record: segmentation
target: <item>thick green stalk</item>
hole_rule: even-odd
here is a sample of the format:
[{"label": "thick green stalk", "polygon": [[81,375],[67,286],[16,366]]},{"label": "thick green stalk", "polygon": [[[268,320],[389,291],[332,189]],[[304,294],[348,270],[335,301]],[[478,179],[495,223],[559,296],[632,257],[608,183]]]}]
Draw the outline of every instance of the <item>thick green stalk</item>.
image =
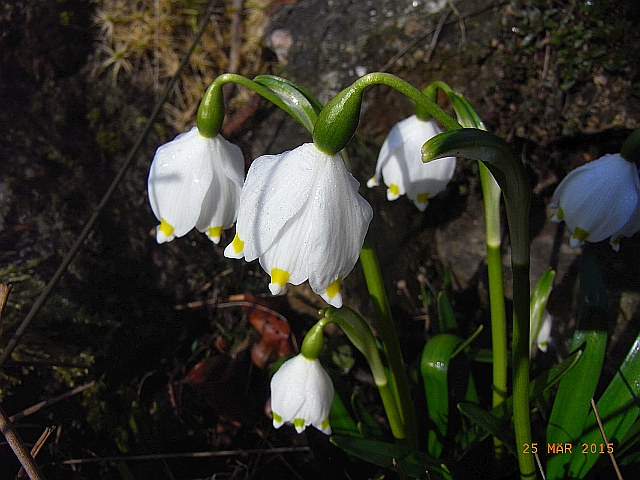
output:
[{"label": "thick green stalk", "polygon": [[[492,403],[493,409],[501,404],[507,396],[507,345],[506,314],[504,297],[502,263],[501,256],[500,187],[485,164],[479,161],[479,175],[482,187],[485,225],[490,309],[493,359],[492,366],[493,372]],[[470,128],[486,129],[482,121],[475,111],[465,98],[451,89],[446,83],[438,81],[428,86],[423,92],[435,101],[437,89],[442,89],[451,101],[460,123],[463,127]],[[496,440],[496,447],[500,443]]]},{"label": "thick green stalk", "polygon": [[534,457],[524,451],[523,446],[532,442],[528,391],[529,373],[530,302],[529,269],[530,256],[529,235],[529,215],[531,190],[523,164],[509,145],[498,137],[480,129],[466,129],[442,133],[428,141],[423,147],[423,162],[449,156],[455,156],[478,160],[485,164],[498,183],[503,192],[512,248],[511,256],[513,275],[513,343],[512,352],[513,374],[513,407],[517,454],[521,478],[530,479],[536,476]]},{"label": "thick green stalk", "polygon": [[493,360],[492,364],[493,376],[492,407],[495,408],[505,400],[507,393],[507,338],[501,250],[500,203],[501,190],[487,168],[483,163],[479,162],[480,175],[483,193],[486,239],[488,276]]},{"label": "thick green stalk", "polygon": [[386,294],[382,277],[376,255],[370,240],[366,237],[360,256],[366,282],[376,315],[378,334],[383,344],[390,373],[393,377],[389,383],[390,387],[395,390],[394,395],[405,434],[405,438],[398,440],[415,448],[418,446],[417,423],[407,375],[398,337]]}]

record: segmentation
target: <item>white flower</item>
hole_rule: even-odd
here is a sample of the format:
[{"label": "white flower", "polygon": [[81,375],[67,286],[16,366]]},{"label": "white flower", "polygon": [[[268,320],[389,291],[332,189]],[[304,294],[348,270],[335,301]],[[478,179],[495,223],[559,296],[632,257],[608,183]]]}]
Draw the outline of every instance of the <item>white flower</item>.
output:
[{"label": "white flower", "polygon": [[301,433],[308,425],[312,425],[326,434],[331,434],[328,416],[332,405],[334,394],[334,388],[330,378],[317,359],[310,360],[300,354],[283,363],[271,379],[271,405],[274,427],[278,428],[286,422],[293,422],[297,432]]},{"label": "white flower", "polygon": [[148,193],[153,213],[160,222],[156,236],[158,243],[164,243],[186,234],[194,227],[203,232],[215,243],[219,242],[222,230],[231,227],[235,221],[243,179],[244,165],[243,155],[240,149],[219,135],[213,138],[202,137],[195,126],[188,132],[179,135],[172,141],[159,147],[150,168],[148,183]]},{"label": "white flower", "polygon": [[635,164],[625,160],[618,154],[607,154],[600,158],[577,168],[568,174],[560,183],[553,194],[550,206],[558,209],[551,220],[558,222],[564,220],[571,232],[570,245],[575,248],[586,241],[597,242],[612,236],[611,243],[614,249],[618,249],[621,236],[632,236],[640,227],[640,219],[637,212],[640,198],[640,181]]},{"label": "white flower", "polygon": [[456,166],[456,158],[448,157],[426,163],[422,162],[421,148],[424,143],[442,131],[433,119],[424,122],[414,115],[394,125],[382,146],[378,158],[375,175],[366,183],[368,187],[378,186],[381,178],[387,186],[387,198],[391,201],[406,193],[420,211],[425,211],[429,199],[445,189],[452,177]]},{"label": "white flower", "polygon": [[[532,344],[535,344],[540,351],[545,352],[548,350],[549,342],[551,338],[552,326],[553,318],[551,314],[545,309],[543,313],[542,324],[537,326],[538,330],[537,332],[533,331],[531,333],[531,340]],[[531,353],[533,350],[531,348]]]},{"label": "white flower", "polygon": [[244,258],[249,261],[259,258],[260,264],[271,277],[270,289],[273,294],[281,292],[287,282],[296,285],[308,280],[312,289],[334,307],[341,307],[340,282],[352,269],[357,261],[372,214],[371,206],[357,193],[359,183],[346,169],[339,155],[330,156],[320,151],[310,142],[283,154],[258,157],[251,165],[242,190],[234,240],[224,251],[225,256],[232,258]]}]

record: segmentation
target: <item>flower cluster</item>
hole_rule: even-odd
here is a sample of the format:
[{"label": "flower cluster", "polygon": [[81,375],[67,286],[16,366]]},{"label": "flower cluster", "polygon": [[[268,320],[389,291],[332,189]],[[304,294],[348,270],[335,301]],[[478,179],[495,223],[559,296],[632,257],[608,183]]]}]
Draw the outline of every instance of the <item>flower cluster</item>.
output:
[{"label": "flower cluster", "polygon": [[619,154],[607,154],[600,158],[577,168],[571,172],[563,179],[554,192],[550,206],[557,209],[552,218],[555,222],[565,221],[571,232],[570,244],[573,248],[582,245],[585,241],[598,242],[610,237],[610,243],[613,249],[617,251],[622,238],[631,236],[640,230],[640,181],[638,169],[635,164],[626,160]]},{"label": "flower cluster", "polygon": [[153,212],[160,222],[155,235],[159,244],[184,235],[194,228],[206,233],[214,243],[218,243],[223,229],[230,228],[237,219],[236,236],[224,251],[229,258],[259,259],[261,265],[271,277],[270,289],[273,294],[281,293],[286,283],[299,284],[308,280],[313,290],[333,306],[340,307],[342,303],[340,288],[341,280],[353,269],[363,244],[365,235],[373,215],[371,207],[358,193],[359,183],[347,170],[340,156],[323,154],[312,144],[306,144],[284,154],[263,156],[255,160],[243,182],[243,157],[240,149],[218,135],[212,138],[203,137],[195,128],[159,148],[151,166],[148,182],[149,198]]}]

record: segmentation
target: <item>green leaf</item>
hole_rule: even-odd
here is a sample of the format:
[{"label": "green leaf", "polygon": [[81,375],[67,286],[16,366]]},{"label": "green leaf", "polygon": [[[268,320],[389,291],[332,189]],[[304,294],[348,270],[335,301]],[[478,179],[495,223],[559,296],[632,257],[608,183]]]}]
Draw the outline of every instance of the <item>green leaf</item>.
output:
[{"label": "green leaf", "polygon": [[453,478],[446,466],[436,458],[422,452],[414,450],[409,447],[373,440],[333,435],[329,440],[335,445],[351,455],[376,465],[398,472],[402,475],[413,477],[421,477],[428,473],[428,478],[435,479],[452,480]]},{"label": "green leaf", "polygon": [[323,106],[308,92],[292,82],[283,78],[271,75],[261,75],[256,77],[253,81],[271,90],[287,105],[289,109],[288,113],[294,117],[299,122],[311,133],[318,115]]},{"label": "green leaf", "polygon": [[[428,452],[437,457],[441,454],[444,440],[448,433],[450,411],[449,407],[452,397],[452,393],[449,383],[449,369],[452,355],[463,341],[459,336],[449,333],[441,333],[427,341],[422,353],[420,368],[423,381],[426,402],[430,426],[428,434]],[[467,392],[459,392],[460,396]]]},{"label": "green leaf", "polygon": [[[559,364],[541,374],[529,383],[529,395],[530,401],[534,401],[556,384],[577,364],[582,354],[582,350],[577,350]],[[510,424],[512,413],[512,396],[509,396],[504,403],[493,409],[490,413],[496,420],[504,425]],[[464,450],[457,458],[457,461],[461,459],[476,445],[482,441],[490,434],[489,430],[483,428],[475,437],[469,436],[468,445]]]},{"label": "green leaf", "polygon": [[531,324],[530,347],[532,348],[535,342],[543,322],[544,313],[552,287],[553,282],[555,275],[555,271],[550,268],[547,268],[536,284],[531,300],[530,306],[531,316]]},{"label": "green leaf", "polygon": [[509,427],[509,425],[501,419],[486,411],[477,405],[470,403],[463,402],[458,404],[458,410],[464,415],[487,432],[500,440],[509,450],[514,455],[516,454],[515,445],[515,438]]},{"label": "green leaf", "polygon": [[[619,446],[632,427],[637,423],[640,412],[640,340],[639,336],[611,382],[608,386],[596,405],[608,441]],[[569,471],[573,478],[583,478],[595,464],[602,455],[595,453],[582,454],[581,449],[576,448],[572,457]],[[584,426],[584,432],[579,441],[579,446],[585,444],[589,446],[593,444],[598,445],[604,443],[601,433],[596,422],[595,416],[592,411]]]},{"label": "green leaf", "polygon": [[[551,444],[561,444],[570,443],[575,445],[582,434],[584,425],[590,409],[590,400],[594,395],[602,369],[607,341],[607,333],[603,325],[605,312],[607,308],[606,295],[599,268],[594,257],[587,248],[583,254],[580,267],[580,297],[582,301],[577,328],[573,338],[572,348],[575,349],[584,344],[583,354],[576,368],[567,374],[560,383],[553,406],[546,433],[546,443]],[[550,457],[546,466],[548,480],[566,477],[567,468],[572,456],[562,453]]]},{"label": "green leaf", "polygon": [[358,396],[354,393],[351,397],[351,406],[357,421],[358,428],[364,438],[380,440],[384,437],[384,433],[380,424],[363,405]]},{"label": "green leaf", "polygon": [[339,394],[336,392],[329,415],[330,424],[334,435],[344,435],[354,437],[363,437],[356,423],[351,416]]},{"label": "green leaf", "polygon": [[437,306],[439,330],[440,333],[451,332],[458,332],[458,327],[452,305],[447,295],[443,292],[439,292],[437,295]]}]

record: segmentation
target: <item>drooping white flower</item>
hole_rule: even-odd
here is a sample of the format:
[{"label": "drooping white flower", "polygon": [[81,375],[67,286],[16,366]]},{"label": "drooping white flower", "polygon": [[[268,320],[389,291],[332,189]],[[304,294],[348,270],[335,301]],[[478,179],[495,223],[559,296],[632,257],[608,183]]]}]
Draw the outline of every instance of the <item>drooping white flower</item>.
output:
[{"label": "drooping white flower", "polygon": [[201,135],[195,127],[188,132],[179,135],[172,141],[159,147],[151,165],[148,180],[148,194],[153,213],[160,222],[156,235],[158,243],[164,243],[186,234],[194,227],[203,232],[215,243],[219,242],[222,230],[231,227],[235,221],[243,179],[244,161],[242,151],[220,135],[210,138]]},{"label": "drooping white flower", "polygon": [[585,241],[597,242],[612,236],[611,243],[614,249],[618,249],[621,236],[632,236],[640,227],[640,220],[637,216],[638,204],[640,200],[640,181],[636,165],[624,159],[618,154],[607,154],[600,158],[574,169],[559,184],[552,197],[551,208],[558,208],[551,220],[558,222],[565,221],[571,232],[570,244],[573,248],[582,245]]},{"label": "drooping white flower", "polygon": [[387,186],[387,198],[391,201],[396,199],[405,194],[411,199],[419,210],[424,211],[428,205],[428,200],[443,190],[452,178],[457,160],[453,157],[448,157],[426,163],[422,162],[421,148],[424,143],[436,135],[442,132],[434,120],[424,121],[414,115],[397,123],[392,129],[382,145],[378,158],[375,175],[367,183],[368,187],[378,186],[381,178]]},{"label": "drooping white flower", "polygon": [[326,434],[332,434],[328,416],[332,405],[334,394],[334,388],[330,378],[317,359],[310,360],[300,354],[283,363],[271,379],[271,405],[274,427],[278,428],[286,422],[292,422],[298,433],[302,432],[308,425],[312,425]]},{"label": "drooping white flower", "polygon": [[552,326],[553,318],[551,314],[545,309],[543,313],[543,317],[540,325],[537,326],[538,331],[531,331],[531,341],[532,345],[535,344],[540,351],[545,352],[548,350],[549,342],[551,338]]},{"label": "drooping white flower", "polygon": [[258,258],[262,267],[271,277],[270,289],[273,294],[281,292],[287,283],[297,285],[307,280],[314,291],[335,307],[341,307],[340,282],[353,268],[357,260],[373,213],[371,207],[357,192],[359,183],[347,170],[340,156],[324,154],[310,143],[279,155],[268,155],[257,158],[250,167],[242,190],[234,240],[224,251],[225,256],[232,258],[245,258],[248,262]]}]

